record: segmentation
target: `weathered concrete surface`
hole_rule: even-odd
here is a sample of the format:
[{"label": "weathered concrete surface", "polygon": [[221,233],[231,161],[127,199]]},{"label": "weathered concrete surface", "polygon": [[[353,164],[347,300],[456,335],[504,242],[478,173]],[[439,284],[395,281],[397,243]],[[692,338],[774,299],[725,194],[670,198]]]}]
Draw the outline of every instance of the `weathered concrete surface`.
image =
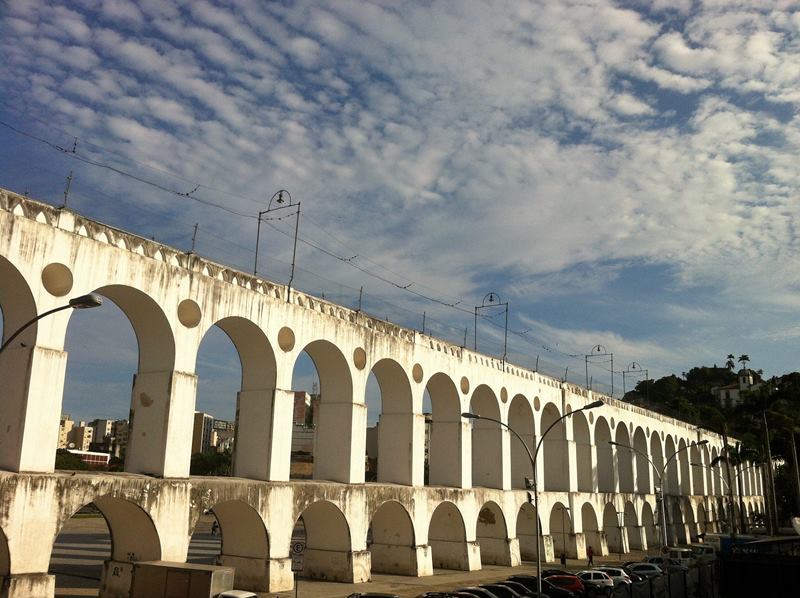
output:
[{"label": "weathered concrete surface", "polygon": [[[533,447],[542,431],[567,413],[573,414],[552,428],[536,463],[543,551],[581,557],[590,543],[599,551],[658,541],[660,516],[654,494],[659,483],[666,489],[670,541],[684,540],[725,518],[722,471],[710,465],[722,446],[720,436],[517,366],[369,316],[79,216],[0,189],[0,301],[6,337],[37,314],[64,305],[70,297],[95,291],[116,304],[129,319],[139,343],[139,363],[131,394],[129,443],[126,456],[127,475],[67,476],[52,473],[67,360],[63,347],[71,310],[60,311],[25,330],[0,361],[0,513],[0,575],[7,578],[4,591],[50,593],[46,572],[52,541],[65,521],[83,505],[93,501],[110,523],[115,547],[103,583],[108,596],[124,593],[132,561],[185,559],[190,533],[204,509],[215,508],[224,536],[223,559],[239,560],[241,583],[271,590],[292,585],[287,563],[292,528],[301,514],[306,525],[309,571],[325,579],[367,580],[374,568],[428,575],[438,565],[473,571],[489,561],[513,565],[536,550],[534,512],[523,489],[532,467],[523,448],[503,428],[485,420],[471,423],[459,415],[469,410],[511,425]],[[238,396],[233,481],[188,478],[196,387],[196,355],[205,334],[213,325],[226,331],[242,362],[242,386]],[[303,351],[311,357],[319,375],[322,399],[315,443],[314,483],[288,482],[291,439],[291,383],[295,363]],[[377,485],[363,484],[366,416],[365,393],[370,372],[378,379],[382,401]],[[761,475],[756,467],[743,473],[743,503],[748,512],[763,511]],[[424,486],[426,424],[422,406],[426,390],[431,399],[429,467],[431,486]],[[605,405],[592,411],[579,410],[600,397]],[[617,531],[617,512],[624,514],[624,527]],[[370,524],[373,528],[374,552],[367,542]],[[637,452],[609,445],[609,441],[634,448]]]}]

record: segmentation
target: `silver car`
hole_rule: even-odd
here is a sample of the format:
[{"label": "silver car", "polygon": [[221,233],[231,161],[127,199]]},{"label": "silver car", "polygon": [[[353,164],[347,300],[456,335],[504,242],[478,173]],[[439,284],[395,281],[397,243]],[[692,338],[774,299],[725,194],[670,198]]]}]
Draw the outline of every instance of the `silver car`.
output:
[{"label": "silver car", "polygon": [[658,577],[664,574],[660,566],[654,563],[633,563],[627,567],[633,572],[643,577]]},{"label": "silver car", "polygon": [[594,569],[607,573],[614,583],[615,587],[621,584],[628,584],[632,583],[630,576],[621,568],[601,566]]}]

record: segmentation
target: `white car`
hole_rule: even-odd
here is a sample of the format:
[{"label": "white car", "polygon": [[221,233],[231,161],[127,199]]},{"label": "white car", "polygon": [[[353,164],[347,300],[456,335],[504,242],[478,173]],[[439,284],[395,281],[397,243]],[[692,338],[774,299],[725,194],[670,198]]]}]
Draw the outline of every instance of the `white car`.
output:
[{"label": "white car", "polygon": [[599,593],[605,593],[610,596],[614,588],[614,582],[608,574],[599,570],[585,570],[577,573],[577,575],[586,586],[591,586]]},{"label": "white car", "polygon": [[614,583],[615,587],[621,584],[629,584],[633,582],[630,577],[623,569],[615,567],[600,566],[595,568],[595,570],[602,571],[609,575]]}]

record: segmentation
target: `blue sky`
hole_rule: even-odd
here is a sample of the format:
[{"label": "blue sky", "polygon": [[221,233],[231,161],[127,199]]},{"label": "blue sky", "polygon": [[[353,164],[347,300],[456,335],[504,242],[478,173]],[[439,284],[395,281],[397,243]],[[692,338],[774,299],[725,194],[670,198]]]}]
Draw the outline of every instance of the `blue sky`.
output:
[{"label": "blue sky", "polygon": [[[634,361],[657,377],[744,353],[769,376],[797,369],[800,272],[797,263],[800,42],[800,3],[725,0],[624,2],[420,2],[80,1],[57,3],[11,0],[0,9],[0,121],[0,138],[0,186],[60,205],[67,173],[74,172],[69,206],[82,214],[187,250],[197,222],[196,252],[217,261],[252,270],[256,214],[281,187],[303,206],[295,283],[299,288],[355,307],[362,287],[364,311],[412,327],[425,328],[455,343],[473,339],[472,309],[491,291],[509,303],[509,360],[561,377],[584,383],[584,355],[599,343],[614,353],[618,372]],[[84,314],[70,326],[71,354],[64,410],[78,416],[125,415],[136,352],[135,338],[123,318],[112,309]],[[201,352],[199,407],[230,418],[239,368],[231,344],[212,332]],[[266,278],[288,280],[294,221],[283,218],[263,230],[259,270]],[[502,317],[479,324],[478,350],[502,354]],[[609,390],[611,373],[598,366],[590,374],[597,389]],[[172,194],[84,161],[102,163],[176,192]],[[314,374],[308,362],[296,371],[296,385],[309,388]],[[68,150],[62,153],[32,136]]]}]

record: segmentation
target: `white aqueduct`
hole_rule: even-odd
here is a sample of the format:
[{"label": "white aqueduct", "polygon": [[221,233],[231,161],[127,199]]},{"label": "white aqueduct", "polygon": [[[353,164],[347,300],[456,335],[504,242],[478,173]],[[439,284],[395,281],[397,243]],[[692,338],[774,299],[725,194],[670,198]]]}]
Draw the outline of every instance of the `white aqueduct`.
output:
[{"label": "white aqueduct", "polygon": [[[304,576],[361,583],[374,571],[417,576],[432,575],[434,568],[474,570],[487,563],[511,566],[535,557],[534,510],[523,487],[531,466],[522,446],[496,423],[464,420],[459,414],[468,410],[509,423],[533,446],[542,430],[563,414],[601,398],[605,406],[568,417],[548,434],[538,461],[543,554],[551,561],[557,553],[583,558],[590,544],[597,554],[656,546],[662,533],[653,470],[644,458],[609,444],[610,439],[645,452],[659,468],[678,451],[666,472],[667,532],[672,543],[718,527],[726,516],[722,471],[707,467],[723,445],[719,436],[678,421],[299,292],[278,285],[0,189],[0,305],[6,337],[36,315],[63,304],[70,297],[95,291],[116,304],[129,318],[138,342],[138,368],[132,386],[126,474],[72,474],[53,471],[67,358],[63,343],[72,309],[42,319],[0,355],[0,597],[54,596],[54,578],[47,573],[53,542],[68,518],[92,501],[106,517],[112,539],[112,553],[104,568],[101,597],[128,596],[133,562],[144,560],[185,561],[192,530],[205,510],[212,508],[221,525],[221,563],[236,566],[236,587],[275,592],[293,587],[289,553],[293,525],[302,516],[307,536]],[[188,477],[196,385],[195,360],[203,335],[215,324],[227,333],[241,358],[242,380],[237,399],[236,449],[233,478]],[[322,396],[316,442],[313,481],[289,481],[293,367],[303,350],[317,366]],[[378,483],[364,483],[366,411],[365,390],[370,371],[377,377],[381,395]],[[744,473],[742,498],[746,517],[763,510],[761,472],[754,466]],[[429,483],[425,483],[423,395],[427,389],[432,405],[429,456]]]}]

